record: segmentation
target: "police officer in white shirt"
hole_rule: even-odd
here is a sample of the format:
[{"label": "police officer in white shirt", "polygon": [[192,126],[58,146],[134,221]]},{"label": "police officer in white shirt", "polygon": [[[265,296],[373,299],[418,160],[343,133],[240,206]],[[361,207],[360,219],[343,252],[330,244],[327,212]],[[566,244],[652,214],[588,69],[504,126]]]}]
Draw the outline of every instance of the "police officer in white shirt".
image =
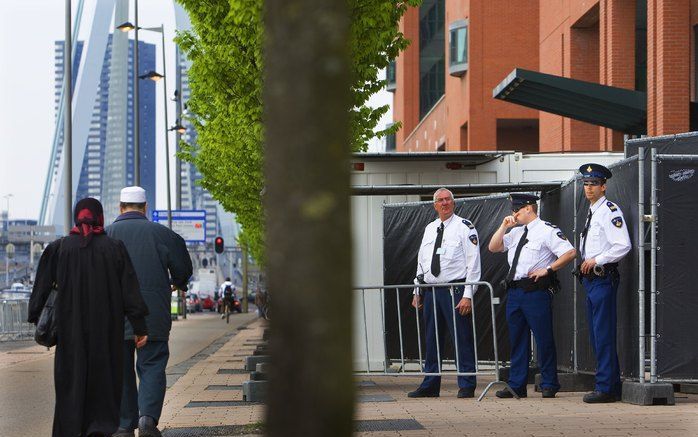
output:
[{"label": "police officer in white shirt", "polygon": [[[553,334],[552,311],[552,293],[550,289],[555,287],[557,282],[555,272],[573,260],[576,255],[576,251],[561,230],[551,223],[542,221],[537,214],[537,196],[526,194],[510,194],[513,215],[505,217],[489,243],[489,250],[493,252],[508,252],[509,271],[506,278],[507,298],[506,311],[511,349],[511,366],[509,380],[509,385],[519,397],[526,397],[530,351],[530,337],[532,332],[536,342],[542,379],[541,386],[543,398],[554,398],[560,387],[558,380],[555,344]],[[513,398],[512,393],[508,390],[500,390],[495,395],[501,398]],[[506,231],[517,225],[524,225],[516,228]]]},{"label": "police officer in white shirt", "polygon": [[595,390],[585,395],[583,401],[589,403],[598,403],[613,402],[620,399],[622,388],[616,346],[616,311],[617,301],[616,294],[619,283],[617,264],[631,249],[631,244],[626,223],[620,208],[605,197],[606,181],[612,177],[610,170],[599,164],[589,163],[581,166],[579,170],[583,177],[584,193],[590,203],[590,207],[580,241],[580,251],[583,262],[579,268],[580,279],[587,293],[587,309],[591,344],[597,359],[597,366]]},{"label": "police officer in white shirt", "polygon": [[[477,231],[471,222],[454,214],[455,203],[452,192],[445,188],[440,188],[434,194],[434,205],[438,218],[426,226],[418,254],[417,278],[414,283],[440,284],[460,282],[475,282],[480,280],[480,249]],[[458,372],[463,373],[475,372],[475,363],[471,316],[472,308],[473,286],[464,286],[452,287],[440,287],[422,288],[423,297],[416,288],[412,306],[419,309],[423,308],[423,315],[426,328],[426,342],[425,373],[438,373],[440,365],[438,351],[443,351],[445,332],[449,331],[451,339],[457,338]],[[439,397],[441,376],[426,376],[418,389],[409,393],[408,397]],[[458,398],[473,398],[476,385],[476,376],[458,376]],[[454,335],[454,309],[455,311],[455,327],[456,335]],[[436,338],[437,327],[439,338]],[[437,352],[437,340],[439,348]]]}]

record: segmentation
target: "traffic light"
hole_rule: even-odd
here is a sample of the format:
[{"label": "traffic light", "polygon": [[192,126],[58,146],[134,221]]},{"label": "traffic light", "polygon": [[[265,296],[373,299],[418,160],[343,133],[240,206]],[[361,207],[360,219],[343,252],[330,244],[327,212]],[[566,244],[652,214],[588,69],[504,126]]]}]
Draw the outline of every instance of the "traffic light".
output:
[{"label": "traffic light", "polygon": [[219,236],[215,238],[215,252],[219,254],[223,253],[224,251],[224,242],[223,238]]}]

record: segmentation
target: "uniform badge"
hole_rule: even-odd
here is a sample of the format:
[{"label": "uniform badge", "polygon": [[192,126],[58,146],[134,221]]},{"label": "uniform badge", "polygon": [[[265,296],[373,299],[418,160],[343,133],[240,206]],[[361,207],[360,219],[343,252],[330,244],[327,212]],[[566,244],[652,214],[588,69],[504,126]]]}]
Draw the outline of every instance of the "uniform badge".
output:
[{"label": "uniform badge", "polygon": [[567,239],[565,235],[561,232],[557,232],[556,235],[561,239],[566,241]]},{"label": "uniform badge", "polygon": [[618,228],[621,228],[623,224],[623,221],[621,217],[616,217],[612,219],[612,224]]},{"label": "uniform badge", "polygon": [[618,209],[616,205],[609,201],[608,200],[607,205],[612,212],[614,212]]},{"label": "uniform badge", "polygon": [[475,228],[473,224],[469,221],[465,219],[463,219],[462,222],[466,225],[467,225],[469,229],[473,229]]},{"label": "uniform badge", "polygon": [[476,235],[470,235],[469,240],[475,245],[479,244],[478,243],[478,239]]},{"label": "uniform badge", "polygon": [[550,227],[554,228],[558,228],[559,227],[549,222],[544,222],[544,224]]},{"label": "uniform badge", "polygon": [[592,167],[590,166],[587,167],[587,172],[590,173],[593,171]]}]

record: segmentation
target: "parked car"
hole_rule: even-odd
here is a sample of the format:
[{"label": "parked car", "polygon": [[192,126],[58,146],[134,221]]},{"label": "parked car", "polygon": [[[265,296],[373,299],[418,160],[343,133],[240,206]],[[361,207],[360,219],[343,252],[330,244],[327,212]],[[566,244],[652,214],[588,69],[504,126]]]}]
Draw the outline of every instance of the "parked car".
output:
[{"label": "parked car", "polygon": [[216,303],[212,297],[210,295],[201,293],[203,294],[200,295],[201,306],[203,310],[215,311],[216,309]]},{"label": "parked car", "polygon": [[188,312],[190,313],[202,311],[201,305],[201,301],[198,295],[194,293],[189,293],[186,297],[186,307]]}]

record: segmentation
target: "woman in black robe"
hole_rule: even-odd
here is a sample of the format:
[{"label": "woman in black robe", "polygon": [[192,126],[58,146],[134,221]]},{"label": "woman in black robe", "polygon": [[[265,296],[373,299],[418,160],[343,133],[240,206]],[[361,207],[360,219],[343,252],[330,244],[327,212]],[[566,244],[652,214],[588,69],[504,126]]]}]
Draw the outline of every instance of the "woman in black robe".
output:
[{"label": "woman in black robe", "polygon": [[128,318],[134,328],[138,347],[145,344],[147,337],[145,318],[148,311],[140,293],[139,283],[124,244],[105,235],[102,205],[96,199],[86,198],[77,203],[74,214],[75,226],[68,236],[51,243],[41,257],[29,306],[29,321],[36,324],[53,285],[57,287],[55,314],[58,323],[54,373],[56,399],[52,437],[109,436],[117,430],[122,389],[124,326],[124,317]]}]

